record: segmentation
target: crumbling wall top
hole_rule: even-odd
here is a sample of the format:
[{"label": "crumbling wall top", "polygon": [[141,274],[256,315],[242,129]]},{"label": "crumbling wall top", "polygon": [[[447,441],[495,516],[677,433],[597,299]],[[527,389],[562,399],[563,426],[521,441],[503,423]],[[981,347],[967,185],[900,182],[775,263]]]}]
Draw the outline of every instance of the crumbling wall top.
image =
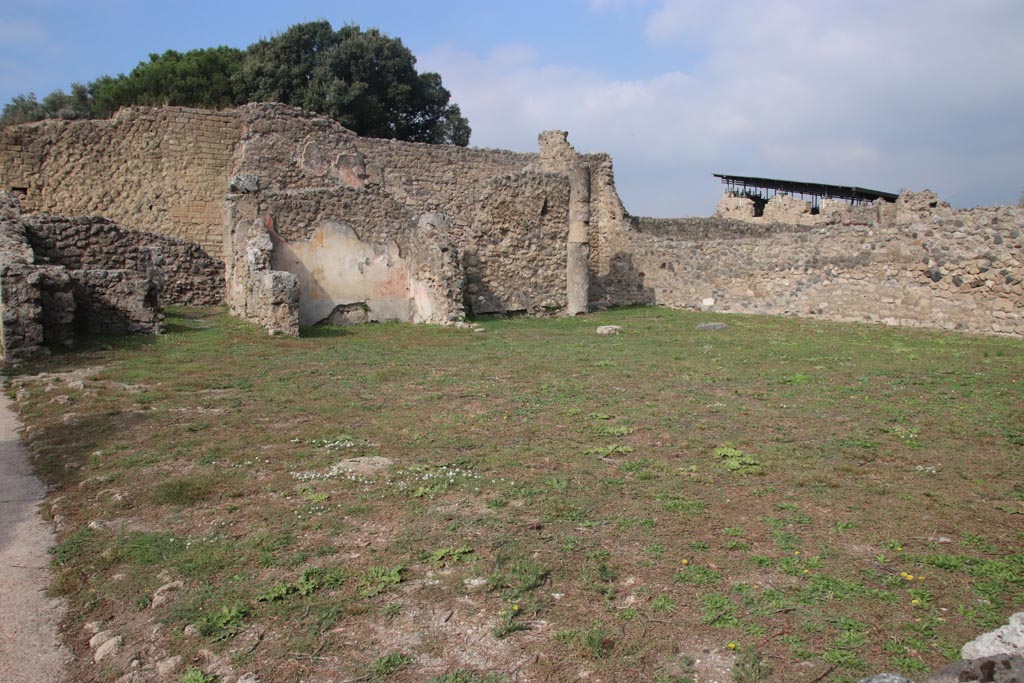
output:
[{"label": "crumbling wall top", "polygon": [[568,140],[568,131],[550,130],[542,132],[538,135],[539,156],[538,165],[540,171],[567,174],[579,163],[580,155]]}]

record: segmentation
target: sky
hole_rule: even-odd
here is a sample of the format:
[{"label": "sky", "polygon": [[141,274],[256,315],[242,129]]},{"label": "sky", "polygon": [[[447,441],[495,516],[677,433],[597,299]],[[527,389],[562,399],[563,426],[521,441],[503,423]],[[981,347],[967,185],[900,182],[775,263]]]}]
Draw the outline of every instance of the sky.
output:
[{"label": "sky", "polygon": [[654,216],[711,215],[723,190],[714,172],[846,185],[889,191],[932,189],[956,207],[1018,203],[1024,191],[1024,3],[1020,0],[516,0],[359,0],[253,0],[229,2],[214,0],[0,0],[0,105],[23,93],[44,94],[107,74],[126,73],[151,53],[226,45],[243,48],[301,22],[327,18],[336,28],[351,22],[399,38],[417,55],[419,71],[437,71],[470,122],[473,146],[536,152],[538,132],[565,129],[577,151],[612,154],[618,190],[630,214]]}]

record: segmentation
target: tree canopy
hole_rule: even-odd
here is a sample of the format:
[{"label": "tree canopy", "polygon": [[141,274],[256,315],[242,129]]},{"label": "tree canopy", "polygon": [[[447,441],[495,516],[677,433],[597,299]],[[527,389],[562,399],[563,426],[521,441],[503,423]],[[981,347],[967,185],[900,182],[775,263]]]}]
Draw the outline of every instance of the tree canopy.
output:
[{"label": "tree canopy", "polygon": [[397,39],[388,37],[374,28],[363,32],[358,26],[348,25],[335,32],[326,20],[293,26],[283,33],[250,46],[236,77],[237,88],[253,101],[279,101],[330,116],[361,135],[436,143],[468,144],[470,129],[456,104],[450,104],[450,95],[435,72],[420,74],[415,70],[416,57]]},{"label": "tree canopy", "polygon": [[121,107],[133,105],[175,105],[218,109],[247,102],[276,101],[328,116],[361,135],[423,142],[468,145],[471,129],[437,73],[417,73],[415,56],[396,38],[392,38],[375,29],[363,30],[352,24],[335,31],[327,20],[296,25],[273,37],[256,42],[244,51],[224,46],[180,52],[169,50],[137,65],[128,75],[102,76],[87,85],[73,84],[69,95],[58,89],[39,102],[33,93],[13,98],[0,115],[0,126],[48,118],[108,117]]},{"label": "tree canopy", "polygon": [[95,116],[110,116],[121,107],[134,105],[157,106],[163,104],[217,109],[235,105],[241,99],[236,91],[232,78],[239,68],[244,52],[235,48],[221,47],[193,50],[182,53],[170,49],[161,55],[150,53],[148,62],[140,62],[127,76],[122,74],[115,78],[104,76],[89,85]]}]

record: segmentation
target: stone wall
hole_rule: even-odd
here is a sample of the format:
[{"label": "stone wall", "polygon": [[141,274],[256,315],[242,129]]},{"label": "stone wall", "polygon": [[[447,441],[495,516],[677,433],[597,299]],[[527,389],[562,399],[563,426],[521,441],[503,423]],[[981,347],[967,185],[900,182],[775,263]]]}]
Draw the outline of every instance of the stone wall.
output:
[{"label": "stone wall", "polygon": [[469,233],[460,245],[466,276],[466,300],[471,313],[538,313],[563,309],[566,303],[566,244],[568,229],[569,184],[566,176],[547,173],[524,172],[519,174],[494,178],[488,182],[474,212]]},{"label": "stone wall", "polygon": [[[627,215],[615,188],[611,156],[601,153],[579,154],[568,141],[568,133],[564,131],[545,131],[540,134],[538,140],[540,152],[534,167],[542,171],[569,176],[573,169],[581,166],[586,167],[590,179],[589,196],[590,211],[587,225],[588,263],[590,273],[597,278],[605,278],[610,271],[615,255],[608,245],[609,236],[619,231],[623,220]],[[598,282],[591,278],[591,298],[601,298],[603,293]]]},{"label": "stone wall", "polygon": [[[18,362],[46,352],[48,348],[73,345],[76,333],[107,334],[159,333],[163,318],[159,297],[161,289],[161,240],[151,235],[123,230],[101,218],[66,219],[45,215],[22,216],[15,197],[0,192],[0,350],[3,362]],[[165,237],[161,239],[180,270],[188,253],[187,246]],[[212,293],[208,274],[194,274],[207,294]],[[182,276],[175,281],[194,295],[196,291]],[[123,238],[128,246],[118,245]],[[209,264],[220,265],[206,257]],[[172,279],[180,274],[170,271]]]},{"label": "stone wall", "polygon": [[[230,195],[232,258],[228,263],[228,302],[234,312],[254,320],[276,332],[297,333],[299,325],[397,320],[416,322],[448,323],[462,320],[465,278],[450,223],[444,213],[425,214],[415,219],[403,207],[376,191],[341,187]],[[292,330],[280,325],[281,314],[257,312],[261,299],[252,299],[247,281],[263,271],[288,273],[296,276],[296,320]],[[261,225],[267,241],[258,251],[266,254],[267,262],[254,267],[252,239]]]},{"label": "stone wall", "polygon": [[[245,129],[238,153],[237,192],[228,199],[242,214],[263,219],[273,244],[272,269],[295,273],[300,281],[299,320],[304,325],[324,320],[405,320],[453,322],[470,313],[545,312],[566,306],[566,234],[568,226],[568,177],[539,167],[541,155],[360,138],[329,119],[305,116],[291,108],[265,104],[242,107]],[[445,226],[443,240],[436,229],[427,241],[418,227],[423,222]],[[569,156],[580,158],[569,146]]]},{"label": "stone wall", "polygon": [[895,219],[895,203],[879,199],[870,204],[850,205],[846,200],[825,198],[820,200],[818,212],[814,210],[810,202],[798,199],[784,193],[778,193],[763,204],[763,211],[761,215],[757,215],[755,200],[749,197],[732,192],[726,192],[718,203],[714,218],[758,224],[760,223],[794,225],[823,225],[846,222],[861,223],[871,220],[890,222]]},{"label": "stone wall", "polygon": [[237,173],[257,175],[260,191],[278,192],[305,189],[345,188],[374,190],[401,206],[412,216],[441,212],[449,215],[454,233],[460,237],[465,234],[484,183],[493,177],[521,172],[539,156],[499,150],[469,148],[360,137],[329,118],[305,115],[293,108],[274,104],[251,104],[239,109],[245,127],[238,154]]},{"label": "stone wall", "polygon": [[62,121],[54,120],[0,129],[0,191],[19,193],[23,211],[71,215],[101,215],[122,225],[195,241],[214,256],[221,256],[221,214],[223,198],[234,163],[234,152],[241,134],[242,123],[236,111],[216,112],[173,107],[123,109],[110,120]]},{"label": "stone wall", "polygon": [[[252,104],[222,113],[173,108],[123,110],[112,121],[44,122],[0,130],[0,184],[20,191],[27,210],[102,214],[136,228],[195,238],[227,262],[227,294],[231,310],[280,332],[294,333],[299,323],[389,319],[449,322],[467,313],[582,312],[591,304],[642,303],[688,308],[815,316],[1021,335],[1021,210],[1010,207],[955,212],[931,194],[904,195],[899,202],[852,207],[827,199],[815,213],[807,203],[784,195],[771,198],[758,218],[748,197],[726,196],[714,218],[653,219],[628,216],[616,192],[611,158],[603,154],[578,154],[563,131],[542,132],[536,154],[360,138],[333,121],[277,104]],[[206,270],[182,290],[200,290]]]},{"label": "stone wall", "polygon": [[618,249],[629,257],[608,282],[613,303],[653,303],[670,307],[737,312],[820,316],[832,320],[877,322],[1019,336],[1024,335],[1024,253],[1024,208],[1005,207],[953,210],[930,192],[905,193],[893,207],[855,207],[844,210],[834,206],[822,215],[829,223],[804,226],[709,219],[671,223],[640,218],[627,222],[615,238]]},{"label": "stone wall", "polygon": [[805,231],[804,227],[779,223],[710,217],[654,218],[628,216],[628,226],[633,231],[659,237],[681,240],[736,239],[743,237],[765,237],[782,232]]},{"label": "stone wall", "polygon": [[[584,234],[572,238],[589,271],[607,268],[604,233],[625,215],[614,189],[610,159],[605,155],[578,155],[561,131],[542,135],[538,154],[360,138],[331,120],[277,104],[250,104],[228,112],[205,112],[177,107],[125,109],[109,121],[43,122],[0,131],[0,183],[20,191],[26,210],[101,215],[142,230],[193,238],[230,263],[236,261],[222,223],[224,192],[247,193],[259,198],[244,211],[267,224],[273,253],[271,271],[294,268],[306,299],[319,293],[302,261],[323,260],[324,254],[294,259],[329,235],[340,236],[331,226],[344,226],[354,239],[341,239],[357,250],[398,248],[397,270],[406,274],[414,260],[421,271],[435,259],[411,256],[420,243],[415,231],[421,217],[445,214],[445,262],[456,258],[458,275],[441,290],[460,289],[469,313],[543,312],[563,309],[567,304],[568,177],[576,167],[587,167],[590,185]],[[588,276],[575,289],[584,292],[573,307],[586,310]],[[437,317],[412,306],[409,319]],[[246,188],[230,188],[231,177],[246,178]],[[317,315],[310,309],[300,316],[304,324]],[[443,318],[461,317],[449,311]]]},{"label": "stone wall", "polygon": [[143,272],[153,269],[159,270],[160,305],[181,305],[210,306],[222,303],[224,298],[224,263],[211,257],[196,243],[152,233],[126,230],[106,219],[94,216],[71,218],[43,214],[22,217],[28,241],[34,254],[35,263],[62,266],[70,270],[131,270]]},{"label": "stone wall", "polygon": [[[73,286],[73,295],[75,304],[73,324],[75,331],[91,334],[123,335],[138,334],[156,334],[162,330],[163,314],[159,302],[160,283],[146,273],[132,270],[84,269],[67,271]],[[44,297],[44,314],[48,306]]]},{"label": "stone wall", "polygon": [[272,223],[269,217],[260,215],[256,203],[243,198],[230,204],[225,213],[224,242],[228,257],[226,263],[226,301],[232,314],[252,321],[266,328],[270,334],[297,335],[299,330],[299,281],[297,275],[273,269],[274,244],[271,235]]}]

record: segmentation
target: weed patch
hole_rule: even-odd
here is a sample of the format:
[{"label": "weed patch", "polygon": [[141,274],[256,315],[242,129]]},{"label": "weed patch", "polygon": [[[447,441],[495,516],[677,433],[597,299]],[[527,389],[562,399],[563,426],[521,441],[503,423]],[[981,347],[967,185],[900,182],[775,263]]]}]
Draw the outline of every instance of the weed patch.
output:
[{"label": "weed patch", "polygon": [[757,457],[752,454],[746,453],[732,446],[726,445],[715,448],[713,453],[722,467],[728,471],[740,474],[759,474],[764,472],[764,467]]},{"label": "weed patch", "polygon": [[363,573],[358,582],[358,593],[360,597],[371,598],[391,590],[398,586],[402,581],[402,573],[405,567],[399,566],[388,567],[380,566],[372,566]]}]

